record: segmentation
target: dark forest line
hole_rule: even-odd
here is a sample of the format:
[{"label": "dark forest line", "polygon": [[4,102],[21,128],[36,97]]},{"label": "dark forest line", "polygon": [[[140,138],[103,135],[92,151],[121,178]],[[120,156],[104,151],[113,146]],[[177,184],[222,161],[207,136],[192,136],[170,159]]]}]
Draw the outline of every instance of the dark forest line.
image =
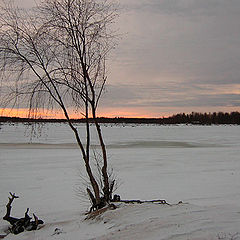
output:
[{"label": "dark forest line", "polygon": [[[114,117],[116,118],[99,117],[98,120],[99,123],[103,123],[126,124],[158,124],[162,125],[167,124],[187,124],[206,125],[217,124],[215,125],[222,124],[235,124],[240,125],[240,112],[233,112],[229,113],[225,112],[203,113],[193,112],[189,114],[184,113],[180,113],[169,117],[155,118],[134,118]],[[66,119],[43,119],[41,118],[37,119],[29,118],[9,117],[5,117],[0,117],[0,122],[17,122],[32,123],[36,122],[43,123],[47,123],[66,122]],[[79,123],[84,123],[86,119],[73,119],[72,122]],[[90,123],[94,120],[90,119]]]}]

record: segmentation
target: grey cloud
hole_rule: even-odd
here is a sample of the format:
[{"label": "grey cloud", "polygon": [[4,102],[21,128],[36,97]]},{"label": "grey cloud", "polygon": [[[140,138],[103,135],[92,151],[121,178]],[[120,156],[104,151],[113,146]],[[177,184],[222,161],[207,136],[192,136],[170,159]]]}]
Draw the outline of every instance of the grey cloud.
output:
[{"label": "grey cloud", "polygon": [[122,65],[121,71],[128,71],[129,75],[128,81],[135,79],[142,82],[146,79],[155,79],[162,76],[177,76],[183,79],[190,84],[202,83],[217,84],[234,84],[239,83],[240,70],[239,66],[240,60],[240,30],[239,26],[240,14],[240,1],[236,0],[162,0],[150,0],[128,1],[124,0],[122,4],[127,4],[133,13],[127,19],[128,24],[125,26],[129,33],[123,44],[118,51],[118,63],[127,63]]},{"label": "grey cloud", "polygon": [[40,0],[15,0],[14,2],[21,8],[31,8],[35,6],[37,2],[38,3],[40,2]]},{"label": "grey cloud", "polygon": [[139,96],[135,87],[130,87],[127,85],[108,85],[106,89],[107,89],[104,93],[102,99],[102,103],[104,107],[119,107],[129,105],[129,103],[134,101],[139,98]]},{"label": "grey cloud", "polygon": [[206,107],[207,110],[207,107],[240,107],[240,94],[217,94],[215,95],[200,95],[190,98],[183,99],[176,101],[171,100],[169,101],[157,101],[149,103],[149,106],[162,107],[190,107]]},{"label": "grey cloud", "polygon": [[[227,107],[240,107],[240,94],[216,94],[211,90],[215,89],[210,87],[206,88],[180,85],[182,86],[175,86],[163,87],[159,85],[146,86],[142,85],[122,85],[120,86],[116,85],[112,85],[110,88],[108,93],[104,96],[103,105],[105,107],[117,107],[115,108],[123,107],[125,108],[132,107],[130,108],[139,107],[147,108],[176,107],[182,108],[187,107],[207,107]],[[205,94],[204,91],[208,91]]]},{"label": "grey cloud", "polygon": [[150,11],[153,13],[168,14],[173,15],[177,14],[185,17],[192,16],[200,16],[198,15],[207,16],[214,16],[220,13],[229,12],[229,11],[233,14],[238,14],[239,10],[238,8],[240,4],[238,0],[227,0],[229,1],[223,0],[149,0],[142,0],[136,1],[132,0],[128,1],[124,0],[126,1],[122,1],[122,5],[130,10],[132,9],[140,11]]},{"label": "grey cloud", "polygon": [[[208,106],[235,106],[239,109],[239,94],[232,94],[234,89],[240,82],[240,0],[121,0],[120,3],[123,7],[120,17],[119,24],[120,31],[123,35],[112,57],[110,66],[111,75],[108,79],[110,84],[102,100],[102,106],[119,108],[136,107],[177,107],[181,110],[184,106],[203,106],[206,110]],[[21,1],[16,1],[27,5],[34,1],[32,0]],[[219,86],[223,89],[227,87],[230,91],[219,91]]]}]

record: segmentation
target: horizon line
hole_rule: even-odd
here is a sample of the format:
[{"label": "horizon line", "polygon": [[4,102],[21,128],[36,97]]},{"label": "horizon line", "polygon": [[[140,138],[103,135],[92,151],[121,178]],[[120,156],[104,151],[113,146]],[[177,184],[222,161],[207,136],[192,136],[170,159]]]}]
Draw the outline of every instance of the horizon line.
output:
[{"label": "horizon line", "polygon": [[[193,111],[190,113],[180,112],[166,116],[153,117],[139,116],[132,117],[126,116],[128,117],[120,116],[111,117],[105,116],[98,116],[95,118],[100,119],[161,119],[170,118],[179,115],[185,115],[198,114],[203,115],[205,114],[210,115],[222,113],[224,114],[239,113],[240,113],[240,112],[236,110],[237,111],[222,112],[224,111],[202,112]],[[40,116],[38,117],[32,117],[12,116],[2,115],[0,118],[20,119],[39,120],[54,120],[67,121],[67,119],[65,118],[52,117],[52,118]],[[86,118],[84,117],[80,118],[70,118],[70,120],[85,120]],[[87,118],[90,120],[91,120],[94,118],[92,117]]]}]

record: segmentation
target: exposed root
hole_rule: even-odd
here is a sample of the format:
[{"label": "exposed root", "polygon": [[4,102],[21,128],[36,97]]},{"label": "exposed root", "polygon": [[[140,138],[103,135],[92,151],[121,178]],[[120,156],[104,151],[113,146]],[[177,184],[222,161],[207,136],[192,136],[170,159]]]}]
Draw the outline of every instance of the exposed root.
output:
[{"label": "exposed root", "polygon": [[[176,204],[171,204],[167,202],[168,201],[162,199],[152,200],[122,200],[120,196],[118,195],[114,195],[114,196],[110,201],[110,205],[109,203],[106,207],[105,205],[107,204],[101,206],[96,204],[95,199],[92,194],[91,193],[91,192],[88,188],[88,192],[93,204],[89,211],[85,214],[88,216],[84,220],[95,219],[100,215],[108,210],[113,210],[117,208],[113,203],[117,203],[134,204],[139,204],[148,203],[165,205],[172,206],[182,204],[184,203],[181,201],[180,201]],[[92,195],[92,197],[90,196]]]},{"label": "exposed root", "polygon": [[160,200],[162,199],[156,200],[121,200],[120,196],[118,195],[114,195],[113,200],[112,198],[111,202],[120,202],[128,204],[132,204],[136,203],[138,204],[147,203],[152,203],[161,204],[172,205],[170,204],[165,200]]},{"label": "exposed root", "polygon": [[100,215],[108,210],[115,210],[117,207],[113,204],[109,204],[108,206],[94,211],[93,212],[89,212],[85,215],[89,215],[85,218],[85,220],[94,219]]},{"label": "exposed root", "polygon": [[150,203],[163,204],[170,205],[172,204],[167,203],[166,200],[144,200],[146,201],[142,200],[121,200],[117,202],[120,202],[128,204],[132,204],[137,203],[137,204]]}]

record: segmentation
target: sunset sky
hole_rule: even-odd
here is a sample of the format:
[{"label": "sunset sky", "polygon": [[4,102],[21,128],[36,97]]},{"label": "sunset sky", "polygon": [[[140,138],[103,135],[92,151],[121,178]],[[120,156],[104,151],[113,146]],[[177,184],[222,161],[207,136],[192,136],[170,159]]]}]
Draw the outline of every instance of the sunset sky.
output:
[{"label": "sunset sky", "polygon": [[[107,87],[99,109],[99,115],[113,117],[117,116],[132,117],[157,117],[166,116],[176,113],[197,111],[201,112],[226,111],[240,111],[240,0],[120,0],[121,10],[118,25],[119,31],[122,35],[116,50],[112,54],[108,66],[109,74]],[[34,5],[34,0],[15,0],[20,6],[29,7]]]}]

